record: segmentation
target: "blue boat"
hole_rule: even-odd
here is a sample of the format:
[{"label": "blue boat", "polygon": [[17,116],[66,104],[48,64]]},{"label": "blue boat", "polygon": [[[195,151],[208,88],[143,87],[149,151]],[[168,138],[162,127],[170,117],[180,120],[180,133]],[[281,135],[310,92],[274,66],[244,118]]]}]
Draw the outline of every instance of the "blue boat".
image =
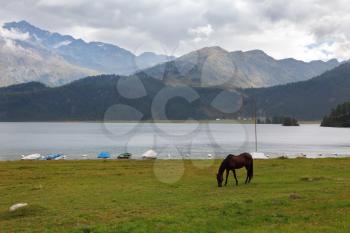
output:
[{"label": "blue boat", "polygon": [[49,154],[45,156],[42,158],[45,160],[55,160],[63,156],[62,154]]},{"label": "blue boat", "polygon": [[98,154],[97,158],[99,158],[106,159],[111,157],[110,153],[108,152],[102,152]]}]

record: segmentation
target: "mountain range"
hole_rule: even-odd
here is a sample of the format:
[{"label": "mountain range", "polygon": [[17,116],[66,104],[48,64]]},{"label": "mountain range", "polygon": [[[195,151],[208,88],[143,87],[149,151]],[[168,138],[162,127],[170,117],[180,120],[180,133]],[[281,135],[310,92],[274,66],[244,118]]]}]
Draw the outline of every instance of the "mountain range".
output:
[{"label": "mountain range", "polygon": [[146,52],[138,56],[127,50],[112,44],[97,42],[86,42],[81,39],[76,39],[69,35],[63,35],[38,28],[25,21],[5,23],[0,31],[0,86],[4,86],[31,81],[39,81],[51,86],[59,86],[90,75],[109,74],[129,75],[138,72],[144,72],[149,76],[163,81],[168,85],[188,85],[196,87],[208,87],[215,86],[227,89],[237,88],[265,87],[307,80],[341,64],[335,59],[326,62],[320,61],[303,62],[292,58],[277,60],[260,50],[229,52],[219,47],[209,47],[188,53],[176,59],[174,56],[160,55],[150,52]]},{"label": "mountain range", "polygon": [[304,62],[290,58],[288,59],[276,60],[260,50],[255,50],[244,52],[241,51],[229,52],[219,47],[207,47],[190,53],[168,62],[160,64],[142,71],[155,78],[161,80],[170,85],[188,85],[198,87],[213,87],[211,86],[221,87],[226,89],[235,88],[265,87],[307,80],[321,74],[326,71],[332,69],[340,64],[335,58],[326,62],[322,61],[318,61]]},{"label": "mountain range", "polygon": [[76,39],[69,35],[63,35],[38,28],[25,21],[5,23],[0,32],[0,86],[4,86],[31,81],[39,81],[49,85],[55,86],[64,84],[89,75],[106,74],[118,74],[127,75],[151,66],[174,59],[172,56],[160,55],[150,52],[144,53],[138,56],[127,50],[111,44],[99,42],[86,42],[81,39]]},{"label": "mountain range", "polygon": [[[6,23],[0,30],[0,86],[7,86],[0,89],[0,121],[30,121],[89,120],[103,120],[111,108],[112,114],[111,120],[188,119],[186,118],[201,119],[230,118],[240,116],[248,117],[252,115],[252,109],[256,105],[259,116],[290,116],[306,120],[317,120],[328,114],[331,108],[350,99],[350,63],[346,62],[341,63],[336,60],[303,62],[292,58],[277,60],[260,50],[230,52],[218,47],[206,47],[189,53],[177,58],[169,56],[146,52],[137,56],[129,51],[115,45],[99,42],[89,42],[69,36],[40,29],[24,21]],[[112,106],[119,106],[117,110]]]}]

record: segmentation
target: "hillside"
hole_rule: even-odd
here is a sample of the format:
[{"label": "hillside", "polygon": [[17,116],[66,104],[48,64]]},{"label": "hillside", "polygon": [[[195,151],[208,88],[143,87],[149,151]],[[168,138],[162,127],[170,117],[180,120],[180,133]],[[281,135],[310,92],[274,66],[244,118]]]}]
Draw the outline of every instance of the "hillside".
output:
[{"label": "hillside", "polygon": [[335,67],[339,65],[338,61],[334,59],[327,62],[319,61],[305,62],[291,59],[276,60],[260,50],[229,52],[219,47],[207,47],[187,54],[167,63],[161,64],[143,71],[150,76],[163,81],[170,85],[181,85],[183,84],[198,87],[207,87],[218,86],[227,89],[238,88],[265,87],[307,80]]},{"label": "hillside", "polygon": [[73,120],[102,120],[108,118],[108,120],[138,120],[161,119],[185,119],[189,118],[198,119],[232,118],[239,116],[248,117],[252,116],[254,101],[256,99],[258,116],[262,117],[287,116],[293,117],[299,120],[320,120],[336,105],[350,100],[350,63],[345,63],[311,80],[266,88],[227,90],[217,87],[199,87],[191,88],[187,86],[173,86],[166,82],[152,78],[146,73],[139,73],[133,76],[122,76],[108,75],[89,77],[60,87],[50,88],[34,82],[0,89],[0,121],[50,121]]},{"label": "hillside", "polygon": [[331,111],[336,105],[350,100],[350,63],[345,63],[336,68],[310,80],[301,82],[267,88],[249,89],[244,91],[244,93],[247,97],[246,102],[242,111],[242,115],[251,115],[251,110],[256,99],[256,102],[259,115],[272,117],[273,116],[292,116],[298,119],[309,120],[317,120],[321,119]]},{"label": "hillside", "polygon": [[214,88],[201,88],[191,89],[187,87],[167,87],[161,82],[151,78],[144,74],[139,74],[138,76],[126,77],[108,75],[85,78],[63,86],[53,88],[44,86],[37,83],[28,83],[0,89],[0,121],[59,121],[78,120],[76,121],[131,120],[168,119],[214,119],[218,117],[229,116],[233,113],[224,109],[232,109],[233,104],[239,103],[239,99],[236,93],[232,92],[226,92],[222,93],[222,90]]}]

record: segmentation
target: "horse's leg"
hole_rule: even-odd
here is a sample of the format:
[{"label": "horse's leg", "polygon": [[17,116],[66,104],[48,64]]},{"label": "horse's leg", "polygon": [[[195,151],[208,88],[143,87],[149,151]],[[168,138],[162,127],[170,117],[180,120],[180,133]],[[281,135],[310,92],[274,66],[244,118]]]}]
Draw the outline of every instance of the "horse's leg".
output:
[{"label": "horse's leg", "polygon": [[236,175],[235,169],[233,169],[234,179],[235,177],[236,182],[236,186],[238,186],[238,181]]},{"label": "horse's leg", "polygon": [[253,162],[251,162],[251,164],[249,166],[249,172],[248,170],[249,174],[249,178],[248,182],[249,184],[253,176]]},{"label": "horse's leg", "polygon": [[247,173],[246,177],[245,184],[247,184],[249,179],[249,170],[247,166],[246,168]]},{"label": "horse's leg", "polygon": [[252,173],[251,175],[252,171],[251,170],[252,168],[250,166],[249,171],[249,177],[248,182],[249,184],[252,178]]},{"label": "horse's leg", "polygon": [[225,186],[227,186],[228,178],[230,170],[228,169],[226,169],[226,175]]}]

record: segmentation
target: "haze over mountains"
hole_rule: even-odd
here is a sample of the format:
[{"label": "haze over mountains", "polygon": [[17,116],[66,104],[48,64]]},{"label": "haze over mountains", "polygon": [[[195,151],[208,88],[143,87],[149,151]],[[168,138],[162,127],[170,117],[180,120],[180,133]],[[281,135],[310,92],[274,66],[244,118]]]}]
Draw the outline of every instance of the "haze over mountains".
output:
[{"label": "haze over mountains", "polygon": [[90,75],[102,74],[102,73],[130,74],[138,70],[152,66],[156,64],[174,59],[170,56],[160,55],[150,52],[145,53],[138,56],[127,50],[114,45],[100,42],[86,42],[80,39],[76,39],[71,36],[47,31],[34,26],[25,21],[5,23],[0,34],[0,53],[1,57],[0,64],[0,86],[4,86],[19,83],[30,81],[39,81],[49,85],[60,85]]}]

